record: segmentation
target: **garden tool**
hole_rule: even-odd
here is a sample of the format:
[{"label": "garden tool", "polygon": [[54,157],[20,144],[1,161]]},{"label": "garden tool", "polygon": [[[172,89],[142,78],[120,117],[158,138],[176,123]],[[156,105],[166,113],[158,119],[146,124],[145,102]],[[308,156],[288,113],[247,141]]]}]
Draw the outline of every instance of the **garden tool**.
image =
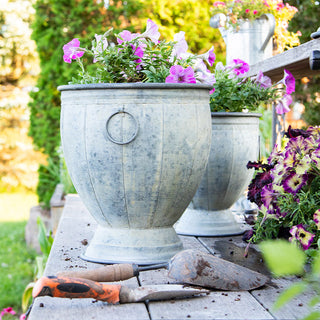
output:
[{"label": "garden tool", "polygon": [[156,285],[133,288],[126,287],[118,284],[104,284],[86,279],[80,279],[64,277],[57,277],[52,276],[48,277],[41,277],[36,283],[33,290],[33,298],[43,296],[47,296],[63,298],[91,298],[102,301],[108,302],[113,304],[120,303],[129,303],[140,302],[148,300],[167,300],[177,298],[182,298],[198,296],[204,294],[209,294],[210,290],[188,287],[176,284]]},{"label": "garden tool", "polygon": [[233,263],[222,259],[210,254],[195,250],[189,250],[184,250],[178,253],[167,263],[140,267],[134,264],[117,264],[101,267],[93,270],[73,271],[66,271],[58,273],[58,276],[64,276],[89,279],[94,281],[105,282],[110,282],[128,279],[138,275],[142,271],[151,270],[161,268],[167,268],[169,277],[175,280],[179,283],[188,284],[210,288],[224,290],[251,290],[262,286],[270,279],[264,275]]}]

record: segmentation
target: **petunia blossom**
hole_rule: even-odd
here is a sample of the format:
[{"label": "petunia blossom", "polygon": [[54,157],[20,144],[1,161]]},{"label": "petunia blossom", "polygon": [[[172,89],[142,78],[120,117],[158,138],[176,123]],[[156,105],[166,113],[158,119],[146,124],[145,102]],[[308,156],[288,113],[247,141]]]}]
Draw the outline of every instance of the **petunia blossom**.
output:
[{"label": "petunia blossom", "polygon": [[276,112],[279,114],[283,114],[289,112],[290,110],[289,106],[292,102],[293,101],[291,95],[287,94],[285,94],[278,102],[275,108],[276,108]]},{"label": "petunia blossom", "polygon": [[282,83],[286,88],[286,94],[290,94],[294,92],[295,92],[295,79],[291,72],[285,69],[284,70],[284,75],[283,79],[278,83]]},{"label": "petunia blossom", "polygon": [[307,174],[301,175],[299,175],[293,171],[289,173],[287,177],[283,179],[283,183],[282,184],[285,191],[292,194],[296,194],[304,185],[306,185],[308,179],[308,175]]},{"label": "petunia blossom", "polygon": [[270,78],[269,77],[264,75],[261,70],[260,70],[257,75],[257,76],[253,78],[254,82],[258,84],[260,87],[265,88],[270,88],[272,86],[272,82]]},{"label": "petunia blossom", "polygon": [[157,44],[159,40],[160,36],[160,32],[158,31],[158,27],[156,23],[155,23],[150,19],[148,19],[147,22],[147,26],[146,31],[140,36],[142,37],[151,39],[155,44]]},{"label": "petunia blossom", "polygon": [[132,33],[129,31],[127,30],[125,30],[119,33],[119,37],[117,39],[117,43],[120,44],[124,42],[125,41],[130,41],[136,38],[137,36],[137,34]]},{"label": "petunia blossom", "polygon": [[310,246],[312,243],[315,236],[315,235],[311,233],[306,230],[305,229],[302,224],[297,224],[299,225],[293,226],[290,230],[290,234],[293,236],[288,240],[292,242],[296,241],[299,241],[303,249],[303,250],[307,250]]},{"label": "petunia blossom", "polygon": [[7,307],[9,308],[5,308],[1,311],[0,315],[0,319],[1,319],[3,315],[8,314],[10,314],[15,315],[16,313],[13,309],[12,307]]},{"label": "petunia blossom", "polygon": [[196,83],[196,79],[194,74],[194,70],[190,67],[188,67],[184,69],[182,66],[178,65],[175,65],[170,68],[170,75],[168,76],[167,77],[165,81],[167,83]]},{"label": "petunia blossom", "polygon": [[84,52],[84,51],[79,50],[80,44],[80,43],[79,39],[75,38],[63,46],[64,55],[63,56],[63,60],[67,63],[71,63],[73,59],[74,60],[83,56]]},{"label": "petunia blossom", "polygon": [[94,54],[94,58],[93,61],[94,63],[97,62],[97,56],[102,53],[106,50],[108,46],[108,42],[106,38],[101,35],[99,35],[95,34],[96,46],[92,47],[92,50]]},{"label": "petunia blossom", "polygon": [[215,62],[216,56],[214,52],[214,47],[212,46],[207,52],[198,56],[198,58],[199,58],[205,61],[211,66],[213,66],[214,62]]},{"label": "petunia blossom", "polygon": [[313,216],[313,221],[314,221],[316,225],[318,230],[320,230],[320,209],[319,209],[317,210],[316,210]]},{"label": "petunia blossom", "polygon": [[215,76],[214,74],[210,72],[202,59],[197,59],[195,64],[193,67],[194,73],[195,71],[195,76],[198,81],[198,82],[211,85],[213,86],[216,81]]},{"label": "petunia blossom", "polygon": [[185,32],[181,31],[180,32],[174,35],[174,40],[176,43],[173,48],[173,56],[175,56],[179,58],[183,57],[186,53],[187,55],[188,45],[185,39]]},{"label": "petunia blossom", "polygon": [[233,63],[231,65],[233,68],[233,72],[238,76],[242,75],[248,72],[250,67],[249,68],[249,64],[244,61],[240,59],[233,59]]}]

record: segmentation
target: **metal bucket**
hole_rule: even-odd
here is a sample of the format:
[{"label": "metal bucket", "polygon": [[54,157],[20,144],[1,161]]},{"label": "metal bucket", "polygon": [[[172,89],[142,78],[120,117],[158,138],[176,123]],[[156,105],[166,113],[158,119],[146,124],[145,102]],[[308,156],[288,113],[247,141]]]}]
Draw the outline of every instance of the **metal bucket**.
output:
[{"label": "metal bucket", "polygon": [[259,118],[262,114],[229,112],[214,112],[212,115],[212,142],[210,155],[205,173],[198,189],[190,205],[175,226],[177,234],[200,236],[221,236],[241,234],[245,231],[236,220],[231,208],[237,200],[241,197],[248,186],[253,174],[252,170],[248,170],[246,166],[249,161],[254,161],[258,159],[259,151]]},{"label": "metal bucket", "polygon": [[178,220],[192,199],[204,173],[210,150],[211,138],[211,126],[209,102],[209,94],[210,86],[197,84],[154,84],[134,83],[132,84],[100,84],[59,86],[62,101],[61,124],[61,134],[63,151],[70,176],[80,197],[99,225],[86,251],[82,257],[89,261],[107,263],[132,262],[140,264],[148,264],[165,262],[182,249],[182,244],[172,225]]},{"label": "metal bucket", "polygon": [[214,28],[219,28],[221,34],[226,45],[226,63],[229,64],[234,59],[241,59],[251,65],[268,58],[272,56],[273,50],[273,45],[272,38],[274,34],[275,26],[275,17],[271,14],[265,14],[253,21],[241,21],[239,27],[236,31],[234,28],[226,28],[221,25],[221,13],[211,18],[210,25]]}]

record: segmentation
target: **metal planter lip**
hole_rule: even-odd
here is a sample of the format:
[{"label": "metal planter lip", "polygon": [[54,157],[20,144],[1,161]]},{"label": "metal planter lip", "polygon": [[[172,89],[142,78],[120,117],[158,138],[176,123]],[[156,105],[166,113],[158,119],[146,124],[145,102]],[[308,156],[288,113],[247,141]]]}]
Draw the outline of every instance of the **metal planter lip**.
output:
[{"label": "metal planter lip", "polygon": [[160,90],[167,89],[212,89],[211,85],[199,83],[193,84],[195,83],[148,83],[137,82],[133,83],[104,83],[82,84],[74,84],[57,86],[59,91],[78,90],[114,89],[162,89]]},{"label": "metal planter lip", "polygon": [[262,115],[261,113],[243,112],[211,112],[211,117],[260,117],[258,118],[262,117]]}]

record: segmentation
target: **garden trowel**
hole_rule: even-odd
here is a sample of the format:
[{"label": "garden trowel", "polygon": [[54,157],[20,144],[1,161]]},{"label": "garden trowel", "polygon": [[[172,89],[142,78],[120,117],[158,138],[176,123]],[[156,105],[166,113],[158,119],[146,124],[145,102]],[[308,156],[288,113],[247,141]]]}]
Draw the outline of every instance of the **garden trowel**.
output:
[{"label": "garden trowel", "polygon": [[125,280],[138,275],[141,271],[152,270],[160,268],[164,268],[168,269],[168,277],[179,283],[200,286],[214,289],[235,291],[244,290],[252,290],[262,286],[270,279],[267,276],[225,260],[210,254],[195,250],[184,250],[178,253],[167,263],[140,267],[134,264],[118,264],[110,265],[91,270],[75,271],[66,271],[58,273],[58,276],[63,276],[88,279],[100,282],[109,282]]}]

